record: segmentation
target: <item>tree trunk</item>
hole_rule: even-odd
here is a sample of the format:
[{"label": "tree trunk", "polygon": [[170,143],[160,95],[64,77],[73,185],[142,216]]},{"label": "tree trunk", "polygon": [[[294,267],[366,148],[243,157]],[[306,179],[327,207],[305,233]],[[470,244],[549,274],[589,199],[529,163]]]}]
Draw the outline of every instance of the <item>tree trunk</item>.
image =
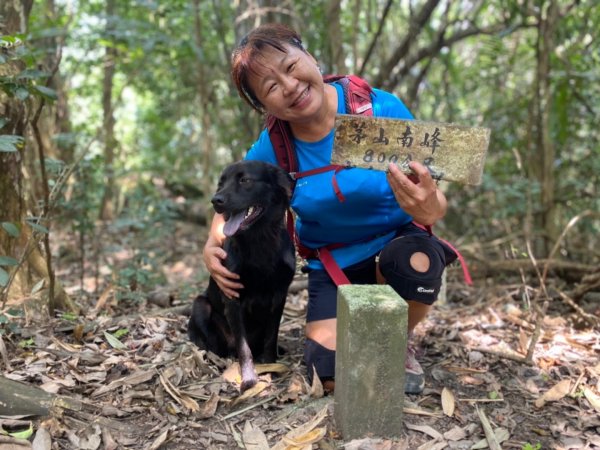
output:
[{"label": "tree trunk", "polygon": [[552,103],[551,98],[552,89],[551,82],[551,65],[550,60],[554,47],[554,32],[558,18],[558,7],[555,0],[550,0],[541,7],[538,19],[537,54],[537,66],[531,122],[533,126],[532,146],[528,160],[528,170],[530,179],[538,183],[540,187],[539,201],[534,203],[539,208],[534,208],[533,221],[533,230],[542,230],[543,236],[534,236],[534,247],[535,256],[539,258],[548,255],[549,249],[559,236],[558,211],[555,202],[555,194],[554,163],[556,156],[556,150],[551,136],[550,119]]},{"label": "tree trunk", "polygon": [[343,42],[340,38],[342,35],[340,20],[341,4],[341,0],[330,0],[327,13],[327,22],[329,23],[328,32],[328,39],[330,59],[330,70],[327,72],[334,74],[345,74],[349,72],[345,61],[345,52],[343,48]]},{"label": "tree trunk", "polygon": [[[211,173],[212,161],[215,150],[214,139],[212,131],[213,126],[211,118],[211,114],[210,105],[213,100],[210,90],[210,82],[207,75],[207,67],[201,56],[201,50],[204,44],[202,34],[202,23],[200,15],[200,0],[193,0],[194,20],[194,32],[196,56],[196,70],[197,76],[196,89],[197,101],[199,105],[199,114],[201,118],[200,147],[200,152],[202,155],[202,169],[203,175],[202,189],[204,198],[209,198],[213,187]],[[207,209],[206,213],[211,213]]]},{"label": "tree trunk", "polygon": [[[18,152],[0,152],[0,203],[2,207],[0,218],[0,222],[9,222],[23,228],[22,219],[24,212],[22,165],[24,149],[20,148]],[[0,5],[0,35],[9,35],[25,32],[27,22],[33,1],[16,1],[8,2],[2,1]],[[0,89],[0,116],[8,121],[0,129],[0,134],[24,136],[26,125],[26,115],[25,104],[14,97],[9,97]],[[19,240],[0,229],[0,255],[19,257]],[[25,68],[24,64],[17,58],[0,65],[0,76],[14,76]],[[25,291],[27,282],[21,270],[17,283],[13,283],[11,294],[20,295]],[[7,297],[9,293],[3,290],[2,297]]]},{"label": "tree trunk", "polygon": [[115,202],[116,192],[114,168],[115,151],[118,144],[114,132],[115,120],[113,112],[113,103],[112,98],[113,84],[113,80],[115,72],[116,54],[116,48],[113,44],[114,38],[114,25],[116,6],[115,0],[106,0],[106,40],[110,43],[105,47],[104,66],[103,89],[102,96],[103,118],[104,144],[104,168],[105,188],[102,200],[100,212],[100,219],[105,220],[112,220],[115,215]]},{"label": "tree trunk", "polygon": [[[12,236],[0,229],[0,254],[24,260],[23,264],[14,275],[14,281],[1,291],[0,300],[3,301],[10,297],[19,297],[30,293],[33,280],[28,275],[32,273],[47,280],[46,286],[54,284],[48,281],[53,277],[29,227],[23,219],[27,209],[24,203],[22,167],[25,152],[34,146],[28,145],[16,152],[6,153],[0,151],[0,204],[2,204],[2,214],[0,222],[9,222],[18,226],[20,230],[19,236]],[[15,97],[8,97],[0,90],[0,116],[9,120],[0,131],[3,134],[25,136],[29,122],[25,104]],[[10,3],[4,2],[0,3],[0,16],[4,19],[0,24],[0,34],[25,33],[32,1],[15,1]],[[74,311],[75,307],[61,285],[56,282],[54,294],[48,297],[56,299],[56,305],[66,310]],[[23,63],[17,59],[0,66],[0,75],[15,75],[25,68]],[[47,258],[52,257],[48,253]]]}]

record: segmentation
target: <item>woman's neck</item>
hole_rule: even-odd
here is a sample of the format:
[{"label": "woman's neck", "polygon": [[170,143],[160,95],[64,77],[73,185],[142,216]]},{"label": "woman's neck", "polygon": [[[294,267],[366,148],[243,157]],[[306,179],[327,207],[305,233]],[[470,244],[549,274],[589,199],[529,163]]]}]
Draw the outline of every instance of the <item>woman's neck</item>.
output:
[{"label": "woman's neck", "polygon": [[290,126],[294,137],[306,142],[316,142],[327,136],[334,126],[338,103],[337,92],[336,88],[326,83],[324,87],[325,99],[322,109],[312,118],[305,122],[290,122]]}]

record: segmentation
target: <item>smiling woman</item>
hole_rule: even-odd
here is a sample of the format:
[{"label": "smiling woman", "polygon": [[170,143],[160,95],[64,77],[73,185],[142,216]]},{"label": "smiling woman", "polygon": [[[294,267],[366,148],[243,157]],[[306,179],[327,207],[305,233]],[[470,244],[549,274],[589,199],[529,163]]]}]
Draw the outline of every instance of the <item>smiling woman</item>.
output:
[{"label": "smiling woman", "polygon": [[[333,172],[330,165],[336,115],[354,112],[347,104],[344,80],[325,82],[315,58],[305,49],[297,32],[280,24],[266,24],[252,31],[242,40],[232,56],[232,78],[242,98],[255,110],[266,115],[268,121],[277,121],[287,132],[286,137],[297,161],[297,169],[307,175],[295,184],[291,205],[296,214],[296,236],[300,246],[309,252],[306,269],[309,273],[309,300],[307,312],[305,359],[309,380],[315,373],[323,380],[325,389],[333,389],[336,340],[336,285],[316,255],[330,253],[350,282],[364,284],[388,283],[409,303],[409,332],[424,318],[438,295],[443,268],[457,256],[434,236],[412,224],[413,219],[427,226],[444,216],[447,202],[425,166],[412,162],[414,182],[392,164],[388,173],[354,168]],[[216,214],[204,251],[204,260],[209,271],[221,290],[231,297],[238,297],[242,285],[237,274],[226,269],[221,262],[225,259],[223,224],[226,218]],[[370,95],[368,106],[374,116],[412,119],[412,115],[397,97],[387,92],[369,87],[363,95]],[[278,163],[269,131],[265,129],[247,154],[246,159]],[[423,370],[409,350],[406,367],[406,392],[420,393],[424,383]]]}]

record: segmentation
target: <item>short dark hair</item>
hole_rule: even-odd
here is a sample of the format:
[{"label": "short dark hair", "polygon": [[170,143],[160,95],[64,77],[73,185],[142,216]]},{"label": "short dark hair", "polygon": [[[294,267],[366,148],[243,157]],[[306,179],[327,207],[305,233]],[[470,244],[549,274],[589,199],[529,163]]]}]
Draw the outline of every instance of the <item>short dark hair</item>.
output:
[{"label": "short dark hair", "polygon": [[306,51],[299,35],[296,31],[282,24],[264,24],[254,29],[243,38],[232,54],[231,61],[231,76],[241,98],[245,100],[253,109],[262,112],[263,106],[252,89],[249,84],[249,74],[254,71],[253,64],[257,56],[261,54],[266,47],[270,47],[287,54],[286,43]]}]

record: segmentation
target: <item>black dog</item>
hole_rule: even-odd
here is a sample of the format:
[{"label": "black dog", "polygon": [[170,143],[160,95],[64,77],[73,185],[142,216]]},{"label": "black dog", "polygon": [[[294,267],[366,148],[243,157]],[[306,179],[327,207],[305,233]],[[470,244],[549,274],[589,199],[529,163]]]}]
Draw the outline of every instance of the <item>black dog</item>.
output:
[{"label": "black dog", "polygon": [[224,249],[228,254],[223,264],[231,271],[240,275],[240,281],[244,286],[238,299],[231,299],[225,296],[211,277],[206,291],[195,299],[188,327],[188,335],[195,344],[222,357],[237,355],[242,373],[241,392],[257,384],[257,377],[253,361],[271,363],[277,359],[277,337],[288,288],[295,273],[295,258],[294,247],[284,225],[284,215],[289,204],[291,193],[291,181],[287,173],[277,166],[258,161],[241,161],[228,166],[221,175],[216,193],[211,201],[216,212],[223,214],[226,220],[223,230],[225,236]]}]

